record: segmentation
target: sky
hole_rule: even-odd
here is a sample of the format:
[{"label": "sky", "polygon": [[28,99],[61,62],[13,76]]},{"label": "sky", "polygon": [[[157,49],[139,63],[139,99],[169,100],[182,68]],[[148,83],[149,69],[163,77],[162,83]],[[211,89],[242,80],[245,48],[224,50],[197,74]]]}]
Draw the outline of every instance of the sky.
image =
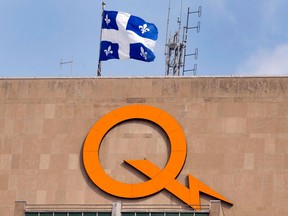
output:
[{"label": "sky", "polygon": [[[187,72],[184,76],[288,76],[288,0],[171,0],[170,21],[168,35],[172,34],[178,29],[177,18],[181,17],[182,27],[186,24],[186,19],[188,7],[193,11],[197,11],[199,6],[202,6],[202,14],[199,18],[196,13],[191,15],[189,21],[190,27],[195,26],[199,20],[201,26],[199,34],[193,28],[188,32],[187,47],[187,53],[192,53],[196,47],[199,51],[198,60],[186,57],[186,69],[192,68],[197,63],[197,73]],[[0,78],[13,77],[96,77],[99,54],[99,46],[100,42],[102,1],[98,0],[0,0]],[[165,46],[169,0],[106,0],[106,10],[122,11],[142,18],[148,22],[154,23],[158,27],[159,35],[154,51],[156,56],[155,62],[148,63],[135,60],[111,60],[102,62],[102,77],[151,76],[165,76]],[[73,61],[73,63],[61,64],[59,63]]]}]

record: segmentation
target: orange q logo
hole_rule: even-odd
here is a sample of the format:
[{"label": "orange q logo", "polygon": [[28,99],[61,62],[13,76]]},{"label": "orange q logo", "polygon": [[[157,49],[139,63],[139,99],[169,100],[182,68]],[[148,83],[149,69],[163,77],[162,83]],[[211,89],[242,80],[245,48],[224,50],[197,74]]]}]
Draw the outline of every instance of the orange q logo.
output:
[{"label": "orange q logo", "polygon": [[[209,195],[226,202],[232,204],[231,202],[191,175],[188,175],[189,181],[189,188],[186,187],[176,180],[177,175],[179,174],[185,162],[187,150],[185,136],[178,122],[170,115],[164,111],[158,108],[146,105],[128,105],[112,111],[101,118],[91,129],[85,141],[83,149],[83,160],[84,166],[89,177],[99,188],[108,193],[115,196],[125,198],[139,198],[151,195],[163,189],[167,190],[194,209],[199,209],[200,201],[199,193],[201,192]],[[164,169],[162,170],[148,160],[126,160],[124,161],[151,179],[149,181],[133,184],[128,184],[121,182],[115,180],[105,173],[100,164],[99,155],[99,150],[102,140],[107,132],[114,126],[124,121],[133,119],[141,119],[150,121],[160,126],[166,133],[169,139],[171,147],[171,153],[168,161]]]}]

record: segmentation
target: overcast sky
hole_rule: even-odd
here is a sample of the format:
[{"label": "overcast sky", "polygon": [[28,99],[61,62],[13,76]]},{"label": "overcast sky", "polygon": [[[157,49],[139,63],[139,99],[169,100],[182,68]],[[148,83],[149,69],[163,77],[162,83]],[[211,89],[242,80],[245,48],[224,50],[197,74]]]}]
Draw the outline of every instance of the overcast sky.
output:
[{"label": "overcast sky", "polygon": [[[99,46],[101,15],[101,0],[0,0],[0,77],[92,77],[96,76],[99,53]],[[189,21],[191,27],[201,21],[201,30],[199,34],[192,30],[188,34],[187,48],[190,53],[197,47],[199,51],[198,60],[190,59],[186,60],[186,68],[192,68],[194,64],[198,65],[197,76],[237,76],[288,75],[288,0],[183,0],[182,13],[181,12],[181,0],[171,0],[170,34],[177,30],[177,17],[181,16],[182,24],[186,24],[186,16],[188,7],[196,11],[201,4],[202,8],[202,16],[192,15]],[[156,58],[154,62],[148,63],[132,60],[121,61],[113,59],[102,63],[102,76],[163,76],[165,72],[165,47],[166,25],[169,0],[106,0],[106,10],[123,11],[140,17],[157,25],[159,33],[159,37],[155,49]],[[72,71],[69,63],[60,66],[61,58],[63,63],[73,59]],[[192,75],[188,71],[187,76]]]}]

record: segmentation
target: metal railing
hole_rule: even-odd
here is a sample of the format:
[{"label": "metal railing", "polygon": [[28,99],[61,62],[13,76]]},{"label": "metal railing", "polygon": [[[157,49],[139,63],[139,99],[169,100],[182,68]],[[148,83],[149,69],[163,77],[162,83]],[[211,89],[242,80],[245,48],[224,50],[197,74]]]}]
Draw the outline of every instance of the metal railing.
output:
[{"label": "metal railing", "polygon": [[[137,216],[137,213],[147,213],[147,216],[152,216],[158,213],[162,213],[163,216],[167,216],[169,213],[178,214],[177,216],[181,216],[185,214],[189,213],[189,216],[193,216],[196,214],[209,213],[210,205],[201,205],[198,210],[193,210],[190,206],[186,205],[161,204],[137,204],[121,203],[121,215],[129,214],[132,216]],[[113,209],[113,204],[27,204],[25,207],[25,213],[38,213],[38,216],[45,212],[47,213],[51,213],[53,216],[58,213],[66,213],[67,216],[69,216],[69,213],[81,213],[82,216],[86,213],[93,212],[96,216],[107,213],[112,213]]]}]

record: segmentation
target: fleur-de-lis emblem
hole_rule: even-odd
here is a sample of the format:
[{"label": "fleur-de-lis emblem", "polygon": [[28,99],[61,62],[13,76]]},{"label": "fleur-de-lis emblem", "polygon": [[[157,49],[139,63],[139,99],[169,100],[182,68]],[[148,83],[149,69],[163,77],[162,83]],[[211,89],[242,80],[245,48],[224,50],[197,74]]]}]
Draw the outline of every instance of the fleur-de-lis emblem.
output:
[{"label": "fleur-de-lis emblem", "polygon": [[111,21],[108,16],[108,15],[107,13],[104,20],[106,23],[107,26]]},{"label": "fleur-de-lis emblem", "polygon": [[142,34],[143,34],[150,31],[149,27],[148,29],[146,22],[145,24],[142,25],[144,26],[139,25],[139,29],[140,29]]},{"label": "fleur-de-lis emblem", "polygon": [[141,52],[140,54],[146,61],[147,59],[147,54],[148,56],[147,51],[146,53],[143,47],[140,48]]},{"label": "fleur-de-lis emblem", "polygon": [[107,57],[109,54],[113,54],[113,51],[111,49],[111,45],[106,49],[105,48],[104,52]]}]

